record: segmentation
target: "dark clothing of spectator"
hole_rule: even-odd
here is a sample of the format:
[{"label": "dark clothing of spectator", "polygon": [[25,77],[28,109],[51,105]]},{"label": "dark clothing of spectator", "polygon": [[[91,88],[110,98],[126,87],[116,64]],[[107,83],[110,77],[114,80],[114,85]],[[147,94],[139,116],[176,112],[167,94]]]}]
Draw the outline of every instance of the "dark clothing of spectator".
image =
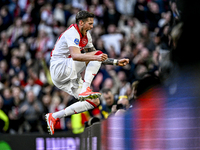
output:
[{"label": "dark clothing of spectator", "polygon": [[146,21],[146,13],[148,8],[147,7],[147,2],[145,1],[142,3],[141,4],[138,0],[135,5],[135,9],[133,10],[135,10],[134,15],[134,17],[138,19],[141,23],[145,23]]},{"label": "dark clothing of spectator", "polygon": [[155,28],[158,27],[158,21],[160,20],[161,16],[161,14],[159,13],[153,13],[150,11],[148,11],[147,16],[148,23],[149,25],[149,29],[150,31],[154,31]]}]

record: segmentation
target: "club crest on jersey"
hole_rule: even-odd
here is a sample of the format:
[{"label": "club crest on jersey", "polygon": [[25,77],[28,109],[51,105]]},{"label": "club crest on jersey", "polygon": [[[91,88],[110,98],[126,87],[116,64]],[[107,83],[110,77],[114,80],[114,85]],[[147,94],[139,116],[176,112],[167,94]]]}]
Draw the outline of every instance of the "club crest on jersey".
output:
[{"label": "club crest on jersey", "polygon": [[84,37],[82,40],[82,44],[85,45],[86,45],[87,41]]},{"label": "club crest on jersey", "polygon": [[74,41],[74,42],[77,46],[79,43],[79,39],[76,38]]}]

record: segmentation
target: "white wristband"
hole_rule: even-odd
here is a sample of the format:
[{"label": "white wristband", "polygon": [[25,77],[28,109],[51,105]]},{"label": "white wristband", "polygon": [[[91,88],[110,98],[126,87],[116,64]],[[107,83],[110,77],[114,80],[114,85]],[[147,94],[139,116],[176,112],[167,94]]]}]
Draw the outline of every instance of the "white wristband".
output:
[{"label": "white wristband", "polygon": [[113,64],[114,65],[116,66],[118,64],[118,60],[116,59],[114,59]]}]

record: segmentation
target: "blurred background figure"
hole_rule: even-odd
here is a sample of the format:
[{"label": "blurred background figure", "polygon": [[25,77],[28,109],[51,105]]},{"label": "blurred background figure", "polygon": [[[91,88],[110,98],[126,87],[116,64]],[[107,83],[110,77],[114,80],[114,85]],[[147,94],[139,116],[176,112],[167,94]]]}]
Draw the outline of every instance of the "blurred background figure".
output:
[{"label": "blurred background figure", "polygon": [[13,86],[11,90],[12,90],[13,100],[11,108],[8,113],[8,114],[10,121],[9,132],[13,134],[14,134],[18,133],[20,125],[23,123],[23,118],[19,116],[19,109],[20,105],[24,102],[25,94],[21,89],[19,86]]},{"label": "blurred background figure", "polygon": [[109,115],[112,114],[112,109],[113,105],[117,104],[117,100],[116,100],[114,95],[113,94],[110,89],[102,89],[102,92],[101,90],[103,99],[102,103],[100,107],[101,113],[104,119],[105,117],[105,119],[108,118]]},{"label": "blurred background figure", "polygon": [[131,107],[130,103],[127,96],[120,96],[117,102],[117,104],[112,106],[112,113],[116,114],[115,115],[115,116],[119,116],[126,112],[127,109],[128,111]]},{"label": "blurred background figure", "polygon": [[2,109],[4,102],[2,97],[0,95],[0,133],[6,133],[9,127],[9,118],[8,117]]},{"label": "blurred background figure", "polygon": [[38,132],[42,133],[43,131],[41,125],[40,119],[43,111],[42,103],[39,101],[33,91],[29,90],[31,91],[28,91],[24,102],[20,105],[19,110],[19,115],[24,118],[24,121],[19,132],[21,133],[26,132]]}]

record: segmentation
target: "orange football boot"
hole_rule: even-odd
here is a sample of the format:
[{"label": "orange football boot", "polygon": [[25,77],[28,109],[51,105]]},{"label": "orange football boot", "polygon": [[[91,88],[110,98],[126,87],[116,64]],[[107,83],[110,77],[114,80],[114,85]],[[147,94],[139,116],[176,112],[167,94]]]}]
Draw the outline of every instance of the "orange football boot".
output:
[{"label": "orange football boot", "polygon": [[47,123],[47,127],[49,134],[53,135],[54,133],[54,127],[57,122],[59,119],[60,118],[55,119],[54,117],[53,119],[52,113],[49,113],[45,115],[45,118]]},{"label": "orange football boot", "polygon": [[91,92],[93,91],[89,88],[91,87],[87,87],[86,91],[82,93],[80,93],[78,99],[82,101],[88,99],[95,99],[101,97],[101,93],[99,92]]}]

